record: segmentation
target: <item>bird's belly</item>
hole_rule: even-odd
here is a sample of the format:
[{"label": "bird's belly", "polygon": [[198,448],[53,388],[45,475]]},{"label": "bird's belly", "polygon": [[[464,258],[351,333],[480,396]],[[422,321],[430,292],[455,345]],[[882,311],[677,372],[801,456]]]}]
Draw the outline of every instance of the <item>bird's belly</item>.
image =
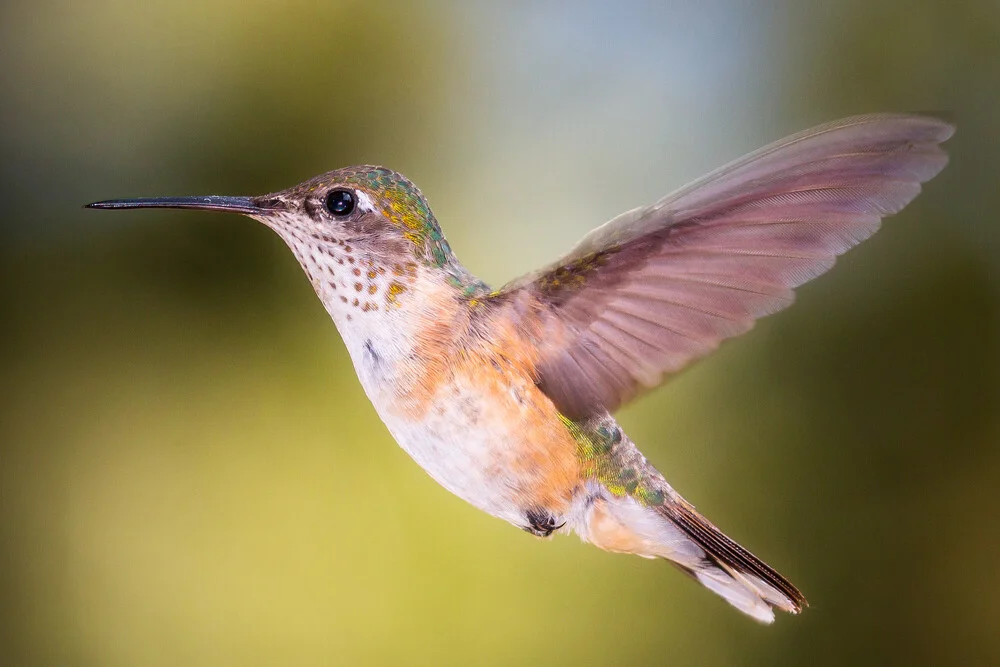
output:
[{"label": "bird's belly", "polygon": [[576,442],[551,401],[537,388],[532,379],[504,360],[465,355],[460,363],[445,364],[442,368],[426,368],[418,381],[391,383],[368,393],[381,417],[401,447],[442,486],[480,509],[525,528],[527,512],[543,511],[558,518],[565,513],[582,482]]}]

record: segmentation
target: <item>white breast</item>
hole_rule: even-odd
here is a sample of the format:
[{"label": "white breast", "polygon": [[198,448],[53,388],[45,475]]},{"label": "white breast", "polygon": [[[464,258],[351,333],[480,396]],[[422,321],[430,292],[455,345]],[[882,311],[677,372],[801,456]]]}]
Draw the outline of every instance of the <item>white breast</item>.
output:
[{"label": "white breast", "polygon": [[518,441],[512,430],[519,428],[517,423],[502,423],[495,418],[498,413],[489,402],[496,398],[482,394],[477,387],[462,382],[442,384],[418,420],[399,404],[399,390],[415,379],[397,374],[393,358],[401,352],[397,344],[381,348],[372,339],[351,351],[359,378],[374,407],[399,445],[437,482],[456,495],[486,512],[520,526],[524,524],[524,508],[519,504],[517,480],[509,478],[509,469],[504,464],[504,448]]}]

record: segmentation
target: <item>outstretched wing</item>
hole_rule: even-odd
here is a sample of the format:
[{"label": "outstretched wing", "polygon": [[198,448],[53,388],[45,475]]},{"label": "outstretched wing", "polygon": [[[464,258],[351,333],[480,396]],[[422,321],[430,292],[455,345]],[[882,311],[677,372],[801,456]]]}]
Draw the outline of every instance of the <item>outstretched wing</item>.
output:
[{"label": "outstretched wing", "polygon": [[565,415],[577,420],[618,406],[716,348],[721,341],[749,330],[756,319],[789,306],[795,298],[792,289],[830,269],[838,255],[875,233],[883,217],[898,212],[920,192],[920,184],[935,176],[948,161],[939,144],[953,135],[954,127],[940,120],[923,116],[882,114],[851,117],[796,134],[728,164],[650,206],[629,211],[591,232],[567,255],[549,267],[508,284],[492,297],[496,299],[526,300],[561,333],[542,352],[537,368],[539,384]]}]

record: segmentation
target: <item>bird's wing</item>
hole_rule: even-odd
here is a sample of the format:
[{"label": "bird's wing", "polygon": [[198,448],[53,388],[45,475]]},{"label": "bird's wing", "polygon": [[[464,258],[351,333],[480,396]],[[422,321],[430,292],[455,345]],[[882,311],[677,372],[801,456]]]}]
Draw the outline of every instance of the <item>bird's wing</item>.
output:
[{"label": "bird's wing", "polygon": [[537,367],[539,385],[567,417],[578,419],[614,409],[716,348],[722,340],[749,331],[756,319],[784,308],[794,301],[792,289],[830,269],[836,257],[876,232],[883,217],[898,212],[920,192],[920,185],[943,169],[948,159],[939,144],[953,135],[954,127],[938,119],[913,115],[878,114],[847,118],[796,134],[732,162],[653,204],[624,213],[586,235],[570,253],[548,267],[514,281],[493,294],[491,299],[531,305],[527,310],[557,333],[543,348]]}]

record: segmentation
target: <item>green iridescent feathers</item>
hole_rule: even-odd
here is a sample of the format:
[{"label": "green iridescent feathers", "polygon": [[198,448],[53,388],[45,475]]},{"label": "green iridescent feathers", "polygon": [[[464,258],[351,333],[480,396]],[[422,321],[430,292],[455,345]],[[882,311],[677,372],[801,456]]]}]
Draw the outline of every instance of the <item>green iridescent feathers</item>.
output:
[{"label": "green iridescent feathers", "polygon": [[441,230],[439,225],[424,196],[412,182],[400,174],[384,167],[364,165],[341,170],[338,174],[344,183],[358,186],[373,194],[387,219],[401,230],[404,237],[414,245],[419,259],[432,266],[442,267],[455,260],[451,249]]},{"label": "green iridescent feathers", "polygon": [[647,506],[661,506],[666,499],[664,490],[665,482],[656,470],[651,466],[634,445],[625,438],[620,426],[610,417],[587,423],[580,423],[561,416],[564,424],[577,442],[578,455],[583,465],[584,477],[598,481],[611,493],[618,497],[630,496]]},{"label": "green iridescent feathers", "polygon": [[386,219],[402,232],[403,237],[412,244],[415,259],[423,265],[445,270],[447,283],[456,288],[465,298],[489,293],[489,287],[470,273],[458,262],[427,201],[420,190],[406,177],[385,167],[362,165],[340,170],[337,174],[343,183],[359,187],[372,194]]}]

